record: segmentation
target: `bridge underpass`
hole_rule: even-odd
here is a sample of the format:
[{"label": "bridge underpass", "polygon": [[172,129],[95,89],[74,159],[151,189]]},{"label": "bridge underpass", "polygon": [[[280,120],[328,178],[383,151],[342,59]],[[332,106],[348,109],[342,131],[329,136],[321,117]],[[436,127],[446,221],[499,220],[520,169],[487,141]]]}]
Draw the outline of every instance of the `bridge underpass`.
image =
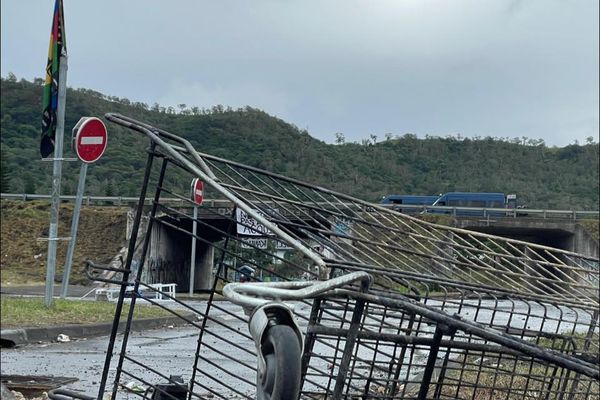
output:
[{"label": "bridge underpass", "polygon": [[[180,209],[177,214],[159,216],[153,225],[147,259],[142,280],[148,283],[177,283],[177,292],[189,292],[191,263],[193,222],[191,209]],[[232,208],[222,208],[211,210],[199,208],[199,212],[196,233],[196,243],[194,277],[194,292],[212,290],[214,273],[219,261],[215,257],[216,253],[220,257],[221,252],[215,252],[215,246],[220,247],[224,245],[225,232],[236,229],[235,218],[232,223]],[[294,227],[290,225],[287,229],[295,231]],[[295,232],[300,237],[304,235],[299,232]],[[140,230],[145,231],[145,226]]]},{"label": "bridge underpass", "polygon": [[[176,283],[178,292],[189,291],[191,258],[193,221],[189,218],[174,218],[165,214],[153,225],[150,246],[148,253],[146,273],[142,280],[149,282]],[[227,230],[231,222],[224,217],[212,216],[203,216],[197,226],[196,230],[197,234],[195,256],[194,289],[198,291],[211,290],[213,281],[213,268],[215,264],[214,255],[214,244],[222,240],[224,236],[218,232]]]},{"label": "bridge underpass", "polygon": [[598,241],[594,240],[581,224],[575,221],[564,221],[522,218],[500,218],[462,217],[454,219],[453,226],[460,228],[523,241],[566,250],[592,257],[599,257]]}]

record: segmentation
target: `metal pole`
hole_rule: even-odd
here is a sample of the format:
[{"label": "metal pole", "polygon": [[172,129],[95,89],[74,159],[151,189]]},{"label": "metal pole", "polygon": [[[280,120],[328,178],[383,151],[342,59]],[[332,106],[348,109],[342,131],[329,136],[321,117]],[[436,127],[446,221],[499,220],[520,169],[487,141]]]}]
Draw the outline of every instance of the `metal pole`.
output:
[{"label": "metal pole", "polygon": [[192,296],[194,291],[195,269],[196,251],[196,240],[197,226],[198,208],[195,204],[193,214],[192,240],[191,249],[190,274],[189,295]]},{"label": "metal pole", "polygon": [[66,298],[68,290],[69,279],[72,265],[72,261],[77,234],[78,224],[84,189],[88,164],[82,161],[81,165],[76,199],[72,219],[70,240],[65,261],[61,293],[61,298]]},{"label": "metal pole", "polygon": [[57,122],[55,134],[55,143],[53,167],[52,197],[51,216],[49,235],[45,292],[45,305],[49,308],[52,304],[53,288],[53,284],[55,272],[57,243],[58,223],[60,200],[60,194],[63,148],[64,124],[66,97],[67,58],[66,54],[61,54],[60,58],[59,73],[58,101],[57,108]]}]

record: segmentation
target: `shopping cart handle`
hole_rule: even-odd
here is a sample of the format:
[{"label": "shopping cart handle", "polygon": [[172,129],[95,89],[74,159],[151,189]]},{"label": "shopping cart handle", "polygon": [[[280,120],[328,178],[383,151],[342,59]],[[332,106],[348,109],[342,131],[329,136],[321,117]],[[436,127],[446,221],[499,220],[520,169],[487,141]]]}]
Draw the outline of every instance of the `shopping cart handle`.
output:
[{"label": "shopping cart handle", "polygon": [[223,295],[233,303],[247,307],[257,307],[275,300],[281,301],[292,300],[301,300],[315,297],[354,282],[361,281],[363,285],[369,286],[372,280],[371,275],[366,272],[358,271],[349,274],[330,279],[326,281],[299,281],[277,282],[259,282],[229,283],[223,289]]}]

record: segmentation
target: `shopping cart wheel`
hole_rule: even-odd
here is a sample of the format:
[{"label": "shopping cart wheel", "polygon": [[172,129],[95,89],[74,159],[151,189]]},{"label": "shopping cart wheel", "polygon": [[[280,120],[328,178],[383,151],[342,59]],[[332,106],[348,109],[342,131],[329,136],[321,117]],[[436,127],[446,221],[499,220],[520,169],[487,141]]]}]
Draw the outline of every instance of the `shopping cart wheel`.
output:
[{"label": "shopping cart wheel", "polygon": [[281,324],[270,327],[266,333],[266,336],[262,345],[262,350],[266,365],[265,371],[259,379],[258,396],[258,400],[293,400],[298,399],[300,388],[301,364],[301,352],[297,334],[290,326]]}]

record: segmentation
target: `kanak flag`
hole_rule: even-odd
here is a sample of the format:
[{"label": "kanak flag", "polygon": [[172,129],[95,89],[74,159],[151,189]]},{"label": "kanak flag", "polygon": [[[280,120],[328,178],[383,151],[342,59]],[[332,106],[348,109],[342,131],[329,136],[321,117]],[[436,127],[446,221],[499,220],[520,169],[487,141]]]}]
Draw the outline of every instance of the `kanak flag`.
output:
[{"label": "kanak flag", "polygon": [[43,110],[42,131],[40,147],[40,153],[43,158],[48,157],[54,150],[54,144],[56,125],[58,98],[59,72],[60,57],[63,53],[66,54],[66,46],[63,7],[62,0],[56,0],[55,2],[53,19],[49,47],[45,82],[43,92]]}]

